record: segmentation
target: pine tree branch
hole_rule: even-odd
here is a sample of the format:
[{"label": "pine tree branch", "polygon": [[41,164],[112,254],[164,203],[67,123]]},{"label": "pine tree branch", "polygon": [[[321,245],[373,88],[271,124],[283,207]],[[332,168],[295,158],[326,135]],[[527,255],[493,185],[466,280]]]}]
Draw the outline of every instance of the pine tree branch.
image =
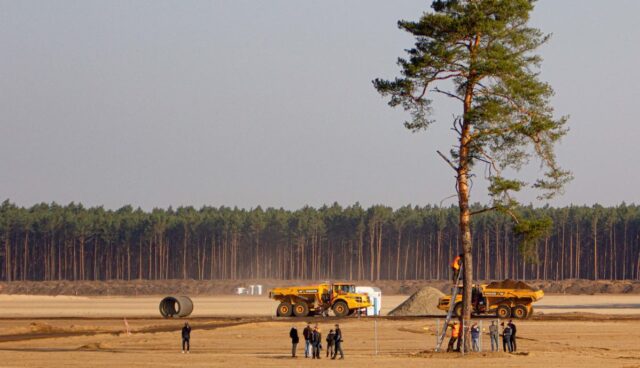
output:
[{"label": "pine tree branch", "polygon": [[486,212],[492,211],[498,209],[498,207],[492,207],[488,208],[485,208],[481,210],[473,211],[469,214],[472,216]]},{"label": "pine tree branch", "polygon": [[464,99],[450,92],[442,90],[436,87],[437,88],[432,89],[433,92],[435,92],[443,94],[447,96],[458,100],[462,102],[464,102]]},{"label": "pine tree branch", "polygon": [[452,169],[457,172],[458,170],[458,168],[454,165],[450,159],[449,159],[443,154],[438,150],[437,149],[437,154],[447,162]]}]

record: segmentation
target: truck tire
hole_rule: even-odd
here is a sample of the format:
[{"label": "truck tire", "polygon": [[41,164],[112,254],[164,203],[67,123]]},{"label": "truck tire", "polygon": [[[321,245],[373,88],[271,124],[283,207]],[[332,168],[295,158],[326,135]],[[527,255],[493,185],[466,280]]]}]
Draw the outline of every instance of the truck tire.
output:
[{"label": "truck tire", "polygon": [[463,310],[463,303],[461,302],[459,302],[455,304],[453,312],[454,316],[459,318],[460,317],[462,316]]},{"label": "truck tire", "polygon": [[296,303],[293,307],[293,314],[297,317],[305,317],[309,315],[309,308],[307,304],[305,303]]},{"label": "truck tire", "polygon": [[527,307],[523,305],[517,305],[512,308],[512,309],[511,313],[513,317],[519,319],[523,319],[527,318],[528,312]]},{"label": "truck tire", "polygon": [[349,309],[346,303],[346,302],[340,300],[335,303],[334,304],[332,308],[333,312],[336,317],[343,317],[349,314]]},{"label": "truck tire", "polygon": [[502,305],[499,305],[496,311],[497,318],[498,317],[502,319],[506,319],[510,317],[511,315],[511,309],[508,305],[504,304],[500,304]]},{"label": "truck tire", "polygon": [[287,302],[282,302],[278,305],[277,310],[277,316],[282,317],[289,317],[292,315],[293,309],[291,303]]}]

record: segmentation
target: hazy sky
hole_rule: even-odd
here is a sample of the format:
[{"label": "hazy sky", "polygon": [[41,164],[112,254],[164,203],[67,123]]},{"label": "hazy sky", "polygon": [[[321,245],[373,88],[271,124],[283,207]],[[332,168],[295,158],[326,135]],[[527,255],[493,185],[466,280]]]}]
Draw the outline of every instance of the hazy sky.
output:
[{"label": "hazy sky", "polygon": [[[54,201],[65,203],[73,201],[116,208],[128,203],[145,208],[187,205],[283,206],[288,209],[333,202],[392,205],[438,203],[453,193],[453,173],[435,153],[435,149],[448,150],[454,139],[449,130],[453,106],[447,102],[435,104],[438,121],[428,132],[413,134],[403,128],[404,114],[388,107],[371,85],[372,78],[397,76],[396,59],[413,40],[395,26],[398,19],[416,19],[429,8],[431,1],[338,1],[32,1],[0,1],[0,196],[22,205]],[[540,52],[545,59],[541,75],[557,90],[553,102],[559,114],[569,114],[571,131],[558,148],[559,161],[576,175],[563,196],[553,201],[552,205],[638,202],[640,186],[640,128],[635,111],[640,103],[640,28],[637,23],[640,1],[540,0],[533,16],[533,24],[555,35]],[[472,194],[473,201],[487,201],[479,180]],[[535,164],[522,174],[526,179],[534,176],[538,168]],[[535,197],[530,194],[520,197],[527,202]]]}]

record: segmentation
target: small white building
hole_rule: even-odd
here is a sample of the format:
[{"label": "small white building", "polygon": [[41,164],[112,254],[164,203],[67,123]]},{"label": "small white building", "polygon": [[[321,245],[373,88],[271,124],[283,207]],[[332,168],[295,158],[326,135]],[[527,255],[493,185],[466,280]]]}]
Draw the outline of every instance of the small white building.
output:
[{"label": "small white building", "polygon": [[371,300],[372,306],[367,308],[367,316],[381,315],[382,295],[381,289],[377,287],[365,286],[356,286],[356,293],[367,294]]}]

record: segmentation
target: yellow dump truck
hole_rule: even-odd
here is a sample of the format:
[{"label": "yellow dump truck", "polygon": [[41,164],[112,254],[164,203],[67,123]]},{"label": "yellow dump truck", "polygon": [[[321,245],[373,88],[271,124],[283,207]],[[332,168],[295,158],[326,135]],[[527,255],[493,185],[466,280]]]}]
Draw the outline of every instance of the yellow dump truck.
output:
[{"label": "yellow dump truck", "polygon": [[269,291],[269,297],[280,302],[277,308],[276,316],[287,317],[293,316],[300,317],[305,317],[311,315],[323,314],[327,315],[330,309],[336,317],[341,317],[353,314],[355,311],[372,306],[368,296],[364,294],[355,293],[355,285],[346,283],[321,284],[308,286],[298,286],[275,288]]},{"label": "yellow dump truck", "polygon": [[[478,285],[474,286],[472,290],[472,315],[494,315],[503,319],[511,317],[521,319],[530,317],[533,313],[533,303],[543,298],[544,294],[543,290],[536,290],[521,282],[514,282],[510,280],[506,280],[503,282],[494,282],[490,284]],[[462,302],[461,289],[455,300],[454,311],[454,315],[458,317],[462,314],[463,306]],[[438,309],[448,311],[451,301],[451,295],[445,295],[439,299]]]}]

